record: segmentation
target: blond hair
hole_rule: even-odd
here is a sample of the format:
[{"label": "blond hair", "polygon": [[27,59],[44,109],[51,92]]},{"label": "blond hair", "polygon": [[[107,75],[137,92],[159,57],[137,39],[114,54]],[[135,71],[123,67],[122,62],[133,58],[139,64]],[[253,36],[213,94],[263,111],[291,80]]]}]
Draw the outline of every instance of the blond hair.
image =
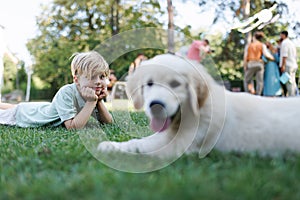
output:
[{"label": "blond hair", "polygon": [[84,75],[88,78],[91,79],[91,78],[94,74],[98,74],[102,73],[106,76],[110,75],[109,74],[109,67],[107,63],[104,59],[98,52],[94,51],[89,51],[91,52],[75,53],[69,59],[73,58],[71,64],[71,68],[72,76],[79,76]]}]

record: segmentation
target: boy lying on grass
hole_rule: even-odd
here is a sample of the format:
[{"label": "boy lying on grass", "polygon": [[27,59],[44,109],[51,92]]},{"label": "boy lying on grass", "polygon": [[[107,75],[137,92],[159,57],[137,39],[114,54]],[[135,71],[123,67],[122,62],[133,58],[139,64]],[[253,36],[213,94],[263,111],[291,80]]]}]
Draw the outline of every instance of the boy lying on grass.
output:
[{"label": "boy lying on grass", "polygon": [[94,51],[83,53],[77,53],[72,56],[73,58],[71,65],[71,69],[74,83],[62,86],[58,91],[51,102],[25,102],[17,104],[0,103],[0,124],[17,126],[22,127],[34,127],[46,125],[58,126],[62,124],[68,129],[82,129],[87,123],[90,116],[94,117],[101,123],[112,123],[112,117],[106,108],[102,100],[107,96],[106,79],[109,74],[109,68],[107,63],[100,54]]}]

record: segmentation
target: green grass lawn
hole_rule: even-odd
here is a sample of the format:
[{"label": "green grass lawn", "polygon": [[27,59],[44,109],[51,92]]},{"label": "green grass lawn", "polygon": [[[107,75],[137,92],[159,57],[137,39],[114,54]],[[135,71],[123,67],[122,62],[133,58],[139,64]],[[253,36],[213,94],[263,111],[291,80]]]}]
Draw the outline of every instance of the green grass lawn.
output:
[{"label": "green grass lawn", "polygon": [[[84,144],[77,131],[68,131],[63,128],[32,128],[24,129],[4,126],[0,126],[0,199],[110,199],[114,200],[125,199],[131,200],[152,199],[216,199],[220,200],[233,199],[300,199],[300,155],[287,154],[284,158],[261,158],[253,154],[241,155],[233,153],[227,154],[213,151],[205,159],[199,159],[197,154],[182,157],[165,168],[152,172],[135,174],[118,171],[108,167],[96,159],[86,148]],[[100,128],[105,132],[108,139],[121,141],[137,136],[129,133],[129,128],[123,129],[126,124],[126,113],[114,113],[117,123],[113,125],[107,125]],[[143,113],[133,113],[129,116],[140,126],[147,126],[147,120]],[[118,121],[124,119],[124,122]]]}]

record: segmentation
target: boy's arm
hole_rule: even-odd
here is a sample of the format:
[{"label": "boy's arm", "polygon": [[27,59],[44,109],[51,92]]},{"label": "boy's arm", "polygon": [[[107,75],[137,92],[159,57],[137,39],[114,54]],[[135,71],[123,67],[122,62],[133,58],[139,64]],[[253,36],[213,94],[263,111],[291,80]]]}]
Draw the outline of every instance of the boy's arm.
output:
[{"label": "boy's arm", "polygon": [[280,67],[280,70],[282,73],[285,72],[286,66],[286,61],[287,57],[282,57],[282,63]]},{"label": "boy's arm", "polygon": [[98,100],[96,107],[97,111],[98,110],[97,114],[97,118],[100,123],[113,123],[113,119],[111,115],[105,106],[102,100]]},{"label": "boy's arm", "polygon": [[94,110],[97,103],[97,100],[93,101],[87,101],[82,109],[74,118],[64,121],[64,124],[67,129],[82,129],[87,123],[93,111]]},{"label": "boy's arm", "polygon": [[67,129],[80,129],[84,127],[87,123],[92,113],[96,106],[98,100],[98,96],[96,94],[95,96],[95,91],[90,88],[84,87],[80,88],[79,89],[80,93],[82,97],[86,100],[86,102],[82,109],[74,118],[64,121],[64,124]]},{"label": "boy's arm", "polygon": [[105,106],[102,100],[108,96],[108,92],[106,87],[104,88],[103,88],[101,93],[98,97],[98,102],[97,100],[96,108],[98,112],[95,114],[97,114],[97,118],[100,123],[112,123],[113,121],[113,119],[111,115]]},{"label": "boy's arm", "polygon": [[243,60],[243,66],[245,72],[247,69],[247,60],[248,50],[248,46],[247,44],[244,51]]},{"label": "boy's arm", "polygon": [[274,61],[274,57],[273,56],[267,49],[266,45],[264,43],[263,46],[263,55],[270,60]]},{"label": "boy's arm", "polygon": [[282,73],[283,72],[284,72],[286,68],[286,62],[288,55],[288,49],[286,45],[286,43],[282,43],[280,52],[281,56],[281,65],[279,66]]}]

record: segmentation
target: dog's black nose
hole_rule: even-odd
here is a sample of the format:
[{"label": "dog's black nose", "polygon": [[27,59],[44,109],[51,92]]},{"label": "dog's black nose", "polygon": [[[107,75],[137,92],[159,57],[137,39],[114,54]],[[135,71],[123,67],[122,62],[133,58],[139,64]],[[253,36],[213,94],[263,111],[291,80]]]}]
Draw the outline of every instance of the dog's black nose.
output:
[{"label": "dog's black nose", "polygon": [[160,107],[164,108],[165,106],[163,102],[156,100],[155,100],[151,102],[149,106],[150,106],[151,109],[154,105],[156,107]]},{"label": "dog's black nose", "polygon": [[158,117],[164,115],[165,111],[165,105],[164,103],[160,101],[155,100],[151,102],[149,106],[151,111],[152,115]]}]

